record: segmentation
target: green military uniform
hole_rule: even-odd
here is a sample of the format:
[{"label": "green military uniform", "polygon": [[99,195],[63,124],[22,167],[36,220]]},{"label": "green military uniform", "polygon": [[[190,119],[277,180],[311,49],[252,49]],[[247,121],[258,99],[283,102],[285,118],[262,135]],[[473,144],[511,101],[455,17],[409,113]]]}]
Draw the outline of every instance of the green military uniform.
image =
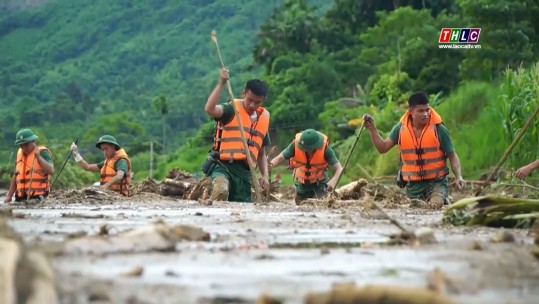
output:
[{"label": "green military uniform", "polygon": [[[327,170],[324,170],[323,180],[310,184],[303,184],[294,178],[294,182],[296,193],[295,201],[298,205],[302,201],[309,198],[319,198],[327,195],[326,186],[329,180]],[[320,133],[313,129],[308,129],[302,132],[297,144],[299,149],[306,152],[309,151],[313,152],[322,147],[324,140]],[[328,145],[324,151],[324,159],[331,167],[339,162],[333,150]],[[282,151],[282,156],[288,160],[295,156],[295,142],[293,141],[286,149]]]},{"label": "green military uniform", "polygon": [[[327,170],[324,174],[324,180],[316,183],[307,185],[303,184],[296,180],[294,180],[294,184],[296,192],[296,201],[301,201],[313,197],[320,197],[324,196],[328,193],[325,188],[327,183],[329,180]],[[328,146],[324,152],[324,158],[331,167],[339,162],[333,150]],[[294,157],[295,151],[295,146],[293,141],[288,146],[282,153],[283,157],[287,160]]]},{"label": "green military uniform", "polygon": [[[122,158],[115,162],[114,169],[117,173],[120,169],[121,170],[127,174],[129,170],[127,161],[124,159]],[[105,162],[106,161],[102,161],[96,164],[100,170],[104,166]]]},{"label": "green military uniform", "polygon": [[[410,198],[415,198],[427,201],[433,196],[441,196],[446,202],[448,195],[448,182],[447,177],[435,180],[409,182],[406,187],[407,191],[407,196]],[[447,155],[455,151],[452,142],[448,129],[442,124],[437,124],[437,131],[438,137],[443,152]],[[394,126],[389,135],[389,137],[394,143],[398,143],[401,125],[400,121]]]},{"label": "green military uniform", "polygon": [[[251,202],[252,200],[251,186],[252,180],[251,173],[248,164],[243,161],[235,161],[231,162],[227,161],[218,161],[216,164],[211,173],[212,180],[219,176],[225,176],[230,183],[228,200],[238,202]],[[234,109],[231,103],[228,102],[220,105],[223,107],[223,113],[221,119],[215,119],[216,121],[220,121],[225,125],[235,118],[235,114]],[[262,148],[263,149],[271,144],[269,134],[268,132],[264,138]]]},{"label": "green military uniform", "polygon": [[49,151],[48,151],[44,149],[40,151],[40,155],[47,163],[52,164],[53,164],[52,156]]}]

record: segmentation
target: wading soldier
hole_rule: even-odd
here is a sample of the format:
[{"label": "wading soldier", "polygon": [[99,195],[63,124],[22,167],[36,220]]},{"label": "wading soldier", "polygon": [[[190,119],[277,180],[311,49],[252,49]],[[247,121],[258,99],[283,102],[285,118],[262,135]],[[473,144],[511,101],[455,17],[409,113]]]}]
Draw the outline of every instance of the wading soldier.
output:
[{"label": "wading soldier", "polygon": [[370,132],[371,139],[378,152],[383,154],[398,144],[401,166],[397,179],[401,187],[407,187],[407,197],[427,201],[432,208],[439,208],[448,203],[448,183],[447,176],[449,172],[445,161],[449,159],[459,190],[465,186],[465,182],[462,177],[460,162],[451,140],[449,133],[440,116],[429,104],[428,96],[422,92],[418,92],[411,95],[408,101],[409,108],[396,125],[392,129],[387,139],[383,140],[377,130],[373,118],[369,115],[365,115],[365,126]]},{"label": "wading soldier", "polygon": [[205,106],[205,111],[215,119],[216,125],[213,146],[207,161],[202,165],[202,171],[212,178],[212,189],[211,200],[218,201],[252,202],[251,185],[252,178],[244,148],[242,143],[239,125],[237,121],[232,103],[233,102],[240,116],[251,157],[256,163],[262,174],[260,184],[263,190],[268,189],[269,185],[267,158],[265,149],[270,143],[269,133],[270,113],[261,106],[267,94],[267,86],[261,81],[257,79],[248,80],[242,92],[242,99],[237,99],[221,104],[217,104],[223,87],[229,79],[229,71],[221,68],[219,82],[210,95]]},{"label": "wading soldier", "polygon": [[[302,201],[308,198],[319,198],[324,197],[335,188],[338,179],[343,169],[333,150],[329,146],[329,140],[326,135],[313,129],[308,129],[297,134],[291,144],[270,162],[270,167],[278,166],[283,160],[289,159],[289,167],[293,169],[294,183],[296,191],[295,201],[297,205]],[[329,180],[327,173],[329,165],[333,167],[334,171],[333,177]]]},{"label": "wading soldier", "polygon": [[39,199],[40,201],[47,197],[50,191],[50,178],[54,172],[54,168],[51,151],[46,146],[38,146],[35,141],[39,138],[29,129],[22,129],[16,133],[15,145],[19,145],[16,161],[16,168],[7,194],[4,203],[10,203],[15,193],[15,201],[21,201],[29,199]]},{"label": "wading soldier", "polygon": [[80,166],[86,171],[99,172],[101,173],[100,188],[113,190],[125,196],[129,196],[129,188],[131,183],[132,173],[132,169],[130,160],[124,149],[119,145],[114,137],[110,135],[103,135],[96,144],[96,147],[102,150],[105,157],[105,160],[95,164],[87,164],[78,151],[78,146],[72,143],[71,148],[75,159]]}]

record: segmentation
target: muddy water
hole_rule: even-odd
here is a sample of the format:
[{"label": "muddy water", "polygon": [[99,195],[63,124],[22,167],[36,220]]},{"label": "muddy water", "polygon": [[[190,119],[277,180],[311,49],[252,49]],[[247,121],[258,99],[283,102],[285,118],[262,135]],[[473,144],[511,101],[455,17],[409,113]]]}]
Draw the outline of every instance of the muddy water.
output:
[{"label": "muddy water", "polygon": [[[53,260],[65,303],[89,303],[92,299],[104,303],[252,303],[263,292],[283,299],[287,303],[300,303],[307,292],[329,290],[334,283],[354,282],[359,285],[376,283],[409,286],[426,286],[428,273],[437,267],[456,283],[456,292],[451,295],[460,303],[539,303],[539,263],[528,253],[532,242],[526,231],[510,230],[516,239],[516,243],[493,243],[488,240],[498,233],[499,229],[442,227],[438,223],[442,212],[428,212],[417,209],[392,209],[387,212],[410,227],[432,226],[439,243],[419,247],[382,245],[397,229],[371,210],[358,207],[332,210],[284,204],[257,206],[250,204],[220,203],[203,207],[196,202],[176,201],[126,202],[122,200],[121,204],[101,206],[67,205],[54,205],[41,208],[22,208],[14,210],[14,214],[25,214],[26,218],[12,219],[9,224],[29,241],[61,241],[70,233],[82,231],[94,236],[102,224],[108,224],[111,234],[146,225],[161,219],[168,224],[187,224],[200,227],[211,234],[211,242],[179,242],[174,252],[163,253],[157,252],[100,256],[57,256]],[[121,274],[138,266],[144,267],[142,275],[137,277],[126,277]],[[61,215],[72,213],[100,218],[74,218]],[[478,242],[482,250],[470,250],[471,242]]]}]

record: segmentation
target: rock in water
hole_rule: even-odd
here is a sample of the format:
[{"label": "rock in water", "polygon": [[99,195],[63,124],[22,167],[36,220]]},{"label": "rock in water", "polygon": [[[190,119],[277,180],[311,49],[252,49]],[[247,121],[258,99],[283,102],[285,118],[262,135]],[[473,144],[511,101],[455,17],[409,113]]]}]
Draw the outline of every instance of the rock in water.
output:
[{"label": "rock in water", "polygon": [[43,253],[28,249],[22,240],[7,224],[1,217],[0,220],[0,303],[10,304],[21,303],[58,303],[58,298],[56,290],[54,273]]}]

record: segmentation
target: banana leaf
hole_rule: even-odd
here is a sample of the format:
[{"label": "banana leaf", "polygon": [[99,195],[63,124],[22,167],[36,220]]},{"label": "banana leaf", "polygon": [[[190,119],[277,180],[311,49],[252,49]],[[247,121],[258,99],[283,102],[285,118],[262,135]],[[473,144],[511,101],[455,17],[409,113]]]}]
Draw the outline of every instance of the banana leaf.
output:
[{"label": "banana leaf", "polygon": [[494,227],[519,228],[529,228],[539,216],[539,199],[510,198],[497,196],[482,196],[462,199],[447,208],[443,215],[442,222],[457,225],[464,225],[468,226],[479,225]]}]

